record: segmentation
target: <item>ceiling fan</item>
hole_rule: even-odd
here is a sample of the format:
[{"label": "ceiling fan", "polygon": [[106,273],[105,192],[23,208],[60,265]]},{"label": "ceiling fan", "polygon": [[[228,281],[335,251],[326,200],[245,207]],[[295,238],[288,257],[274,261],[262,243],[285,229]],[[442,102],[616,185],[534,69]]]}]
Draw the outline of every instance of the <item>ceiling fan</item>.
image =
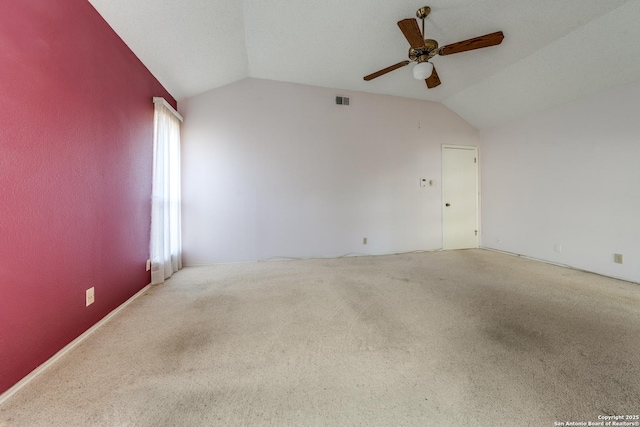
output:
[{"label": "ceiling fan", "polygon": [[417,18],[422,19],[422,34],[416,19],[410,18],[401,20],[397,24],[410,45],[409,54],[409,59],[388,67],[364,77],[365,82],[371,80],[407,65],[412,62],[418,62],[413,71],[415,78],[420,80],[424,79],[428,88],[433,88],[441,84],[440,80],[434,66],[429,60],[437,55],[448,55],[483,48],[500,44],[505,36],[502,31],[488,34],[440,47],[435,39],[424,39],[424,21],[431,11],[430,7],[426,6],[419,9],[416,13]]}]

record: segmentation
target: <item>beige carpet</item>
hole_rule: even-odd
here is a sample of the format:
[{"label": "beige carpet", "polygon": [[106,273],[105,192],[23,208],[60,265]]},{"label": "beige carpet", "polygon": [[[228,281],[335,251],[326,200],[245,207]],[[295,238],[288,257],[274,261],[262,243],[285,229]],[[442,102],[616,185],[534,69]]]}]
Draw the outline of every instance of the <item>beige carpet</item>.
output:
[{"label": "beige carpet", "polygon": [[327,426],[552,426],[555,421],[598,421],[598,415],[640,414],[640,286],[481,249],[388,256],[225,265],[187,268],[139,298],[96,333],[0,407],[0,426]]}]

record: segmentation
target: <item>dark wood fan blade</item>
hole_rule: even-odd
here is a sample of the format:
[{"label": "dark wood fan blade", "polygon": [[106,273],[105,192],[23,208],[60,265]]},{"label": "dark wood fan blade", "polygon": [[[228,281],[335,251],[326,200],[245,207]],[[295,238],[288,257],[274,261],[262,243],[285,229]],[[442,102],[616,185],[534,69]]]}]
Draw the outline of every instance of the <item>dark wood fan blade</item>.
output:
[{"label": "dark wood fan blade", "polygon": [[438,86],[442,83],[441,82],[434,66],[431,76],[425,80],[428,88],[433,88]]},{"label": "dark wood fan blade", "polygon": [[381,70],[366,76],[364,78],[365,82],[376,78],[390,72],[407,65],[411,62],[407,60],[401,62]]},{"label": "dark wood fan blade", "polygon": [[503,31],[493,33],[489,34],[451,44],[440,48],[439,53],[441,55],[447,55],[483,48],[500,44],[504,38]]},{"label": "dark wood fan blade", "polygon": [[424,47],[424,40],[419,28],[417,21],[414,19],[409,18],[399,21],[397,24],[401,30],[411,47],[415,48]]}]

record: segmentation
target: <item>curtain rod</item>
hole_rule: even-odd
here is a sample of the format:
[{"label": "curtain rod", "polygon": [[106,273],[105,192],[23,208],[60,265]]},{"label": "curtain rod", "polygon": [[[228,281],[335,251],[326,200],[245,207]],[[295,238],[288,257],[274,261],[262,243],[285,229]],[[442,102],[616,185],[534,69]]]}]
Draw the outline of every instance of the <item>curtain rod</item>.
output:
[{"label": "curtain rod", "polygon": [[153,97],[153,102],[156,103],[161,103],[166,107],[182,122],[184,122],[184,120],[182,116],[162,97]]}]

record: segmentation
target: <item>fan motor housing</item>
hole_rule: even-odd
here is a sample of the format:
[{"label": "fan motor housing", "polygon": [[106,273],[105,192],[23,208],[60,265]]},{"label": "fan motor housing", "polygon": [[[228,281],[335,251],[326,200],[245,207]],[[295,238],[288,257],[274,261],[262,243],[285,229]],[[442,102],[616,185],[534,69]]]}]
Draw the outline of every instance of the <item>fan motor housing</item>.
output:
[{"label": "fan motor housing", "polygon": [[415,48],[409,48],[409,60],[419,62],[424,62],[433,57],[437,55],[438,51],[438,44],[436,40],[430,39],[424,39],[425,47]]}]

